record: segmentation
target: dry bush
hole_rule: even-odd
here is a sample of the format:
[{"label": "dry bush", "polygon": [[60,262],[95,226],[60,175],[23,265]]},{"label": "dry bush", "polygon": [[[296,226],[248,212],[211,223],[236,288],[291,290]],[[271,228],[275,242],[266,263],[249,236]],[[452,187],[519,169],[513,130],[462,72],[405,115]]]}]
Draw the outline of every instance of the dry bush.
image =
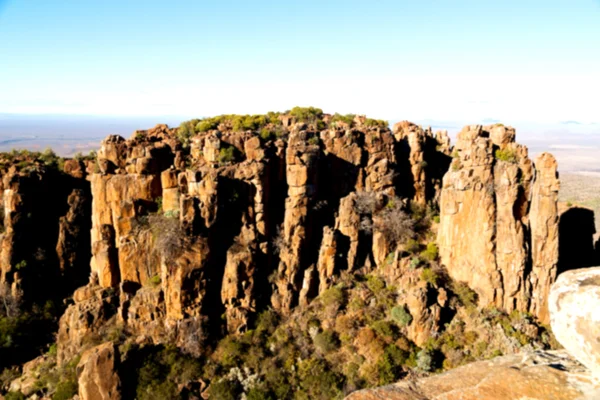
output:
[{"label": "dry bush", "polygon": [[136,228],[138,237],[143,236],[144,233],[150,233],[152,240],[152,244],[146,244],[153,247],[150,250],[161,256],[165,261],[170,262],[174,261],[181,254],[187,243],[188,239],[180,225],[179,221],[176,217],[159,214],[153,214],[146,217],[140,218]]},{"label": "dry bush", "polygon": [[273,251],[275,254],[279,254],[283,253],[286,247],[286,244],[283,233],[283,229],[280,227],[278,227],[274,236],[272,240],[272,245]]},{"label": "dry bush", "polygon": [[355,205],[355,209],[358,214],[372,214],[376,211],[377,205],[377,198],[374,192],[357,191],[356,194]]},{"label": "dry bush", "polygon": [[20,312],[20,308],[22,301],[22,292],[19,290],[13,291],[8,283],[0,283],[0,317],[7,317],[12,318],[18,316]]},{"label": "dry bush", "polygon": [[387,204],[382,210],[377,213],[377,217],[374,222],[374,228],[383,233],[383,234],[388,241],[397,245],[403,243],[404,243],[415,236],[415,222],[402,208],[402,204],[400,200],[395,198],[389,200]]}]

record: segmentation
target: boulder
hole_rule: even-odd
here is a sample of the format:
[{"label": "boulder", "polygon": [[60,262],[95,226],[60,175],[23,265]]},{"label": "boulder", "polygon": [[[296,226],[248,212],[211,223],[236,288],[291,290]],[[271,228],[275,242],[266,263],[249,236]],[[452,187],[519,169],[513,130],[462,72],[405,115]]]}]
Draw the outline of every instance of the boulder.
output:
[{"label": "boulder", "polygon": [[119,359],[118,351],[113,343],[104,343],[83,353],[80,361],[77,366],[77,370],[79,390],[79,398],[82,400],[121,400],[120,389],[121,383],[117,371]]},{"label": "boulder", "polygon": [[591,370],[590,371],[600,382],[600,267],[595,267],[568,271],[561,274],[551,288],[548,304],[550,313],[550,321],[553,332],[557,339],[565,348],[571,354],[579,361]]}]

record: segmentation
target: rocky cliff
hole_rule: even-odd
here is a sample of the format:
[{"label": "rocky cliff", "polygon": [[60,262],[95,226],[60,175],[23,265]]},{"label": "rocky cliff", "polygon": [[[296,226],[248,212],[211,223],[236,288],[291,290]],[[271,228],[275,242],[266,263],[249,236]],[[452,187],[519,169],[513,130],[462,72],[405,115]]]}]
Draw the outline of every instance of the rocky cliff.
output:
[{"label": "rocky cliff", "polygon": [[[526,148],[515,143],[515,129],[502,126],[469,126],[462,130],[453,149],[446,132],[433,132],[404,120],[390,129],[385,122],[358,116],[329,115],[316,108],[296,108],[284,114],[272,113],[262,116],[224,116],[188,121],[175,130],[164,125],[135,133],[128,139],[117,136],[106,137],[94,160],[68,160],[63,167],[49,168],[40,160],[36,168],[18,169],[11,160],[3,173],[5,216],[1,258],[2,280],[13,293],[35,301],[68,298],[57,329],[56,353],[32,366],[12,388],[36,394],[36,388],[24,385],[51,361],[64,376],[78,375],[80,399],[145,397],[154,391],[213,394],[220,390],[241,394],[260,387],[277,398],[290,398],[289,389],[312,398],[332,398],[361,387],[392,381],[415,368],[425,371],[453,367],[500,352],[511,353],[526,345],[540,348],[552,346],[547,308],[548,289],[556,278],[559,260],[558,176],[556,162],[549,153],[529,161]],[[175,357],[187,366],[202,361],[202,379],[182,381],[167,362]],[[308,370],[330,369],[326,365],[340,367],[331,381],[320,389],[312,387]],[[152,359],[165,382],[144,384],[132,372],[143,368]],[[281,379],[269,374],[280,367],[286,371]],[[45,385],[47,394],[59,390],[55,384]]]},{"label": "rocky cliff", "polygon": [[501,125],[485,126],[467,126],[459,134],[453,154],[454,159],[450,169],[444,178],[440,206],[440,226],[438,233],[441,260],[453,278],[465,282],[478,293],[481,306],[492,304],[507,311],[520,310],[531,312],[544,322],[548,323],[547,302],[548,289],[556,277],[558,258],[558,227],[559,219],[557,203],[559,184],[556,161],[551,154],[542,154],[533,162],[528,158],[526,147],[515,143],[515,130]]}]

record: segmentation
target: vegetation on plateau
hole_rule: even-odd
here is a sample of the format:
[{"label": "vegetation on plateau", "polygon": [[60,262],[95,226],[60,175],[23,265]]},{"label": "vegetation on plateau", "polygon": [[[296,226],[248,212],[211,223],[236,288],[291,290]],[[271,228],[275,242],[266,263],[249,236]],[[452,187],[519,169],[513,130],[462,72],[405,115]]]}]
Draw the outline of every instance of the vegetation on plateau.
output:
[{"label": "vegetation on plateau", "polygon": [[258,134],[264,141],[285,137],[287,130],[283,125],[283,117],[289,117],[295,122],[305,123],[312,129],[321,130],[331,127],[354,127],[358,124],[368,128],[385,128],[389,126],[388,121],[366,118],[361,122],[356,120],[356,115],[352,114],[341,115],[337,113],[331,116],[325,114],[322,109],[314,107],[295,107],[284,112],[269,112],[263,115],[240,115],[230,114],[191,120],[182,122],[177,130],[177,138],[185,145],[189,144],[189,140],[195,135],[213,130],[238,132],[249,131]]}]

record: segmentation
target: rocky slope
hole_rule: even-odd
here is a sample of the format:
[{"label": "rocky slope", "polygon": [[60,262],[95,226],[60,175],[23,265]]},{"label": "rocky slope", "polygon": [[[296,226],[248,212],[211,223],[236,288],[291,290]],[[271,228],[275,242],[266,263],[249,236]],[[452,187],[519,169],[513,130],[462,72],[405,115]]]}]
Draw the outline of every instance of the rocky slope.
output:
[{"label": "rocky slope", "polygon": [[[70,297],[59,324],[55,348],[10,387],[27,395],[50,394],[69,389],[66,382],[53,382],[49,376],[78,374],[80,399],[146,397],[164,390],[163,397],[186,394],[249,393],[262,387],[263,398],[335,398],[355,389],[397,379],[415,368],[424,371],[454,367],[474,359],[515,351],[522,346],[549,347],[552,342],[548,329],[547,295],[559,268],[561,221],[557,201],[558,184],[557,167],[551,155],[543,154],[533,163],[527,156],[527,149],[515,143],[515,130],[501,125],[465,127],[453,149],[447,135],[403,121],[390,129],[385,122],[358,116],[327,115],[315,108],[296,108],[284,114],[272,113],[262,116],[225,116],[188,121],[176,130],[163,125],[134,133],[129,140],[113,135],[104,140],[95,160],[69,160],[63,168],[18,170],[8,164],[4,177],[5,233],[2,239],[2,278],[13,299],[20,296],[33,302]],[[160,372],[162,383],[141,383],[142,375],[129,376],[151,362]],[[333,369],[330,381],[317,390],[306,370]],[[186,380],[172,366],[174,357],[195,372]],[[33,261],[39,247],[47,255],[43,265]],[[269,369],[286,368],[280,379],[269,375]],[[23,385],[28,379],[46,384]]]},{"label": "rocky slope", "polygon": [[443,374],[421,379],[410,380],[380,388],[356,392],[347,397],[348,400],[393,399],[400,400],[412,400],[429,399],[433,400],[470,399],[509,400],[526,399],[596,399],[600,397],[600,348],[597,341],[599,324],[596,310],[600,302],[600,268],[590,268],[565,272],[552,287],[548,301],[553,330],[567,351],[529,352],[496,358],[490,361],[475,362]]}]

